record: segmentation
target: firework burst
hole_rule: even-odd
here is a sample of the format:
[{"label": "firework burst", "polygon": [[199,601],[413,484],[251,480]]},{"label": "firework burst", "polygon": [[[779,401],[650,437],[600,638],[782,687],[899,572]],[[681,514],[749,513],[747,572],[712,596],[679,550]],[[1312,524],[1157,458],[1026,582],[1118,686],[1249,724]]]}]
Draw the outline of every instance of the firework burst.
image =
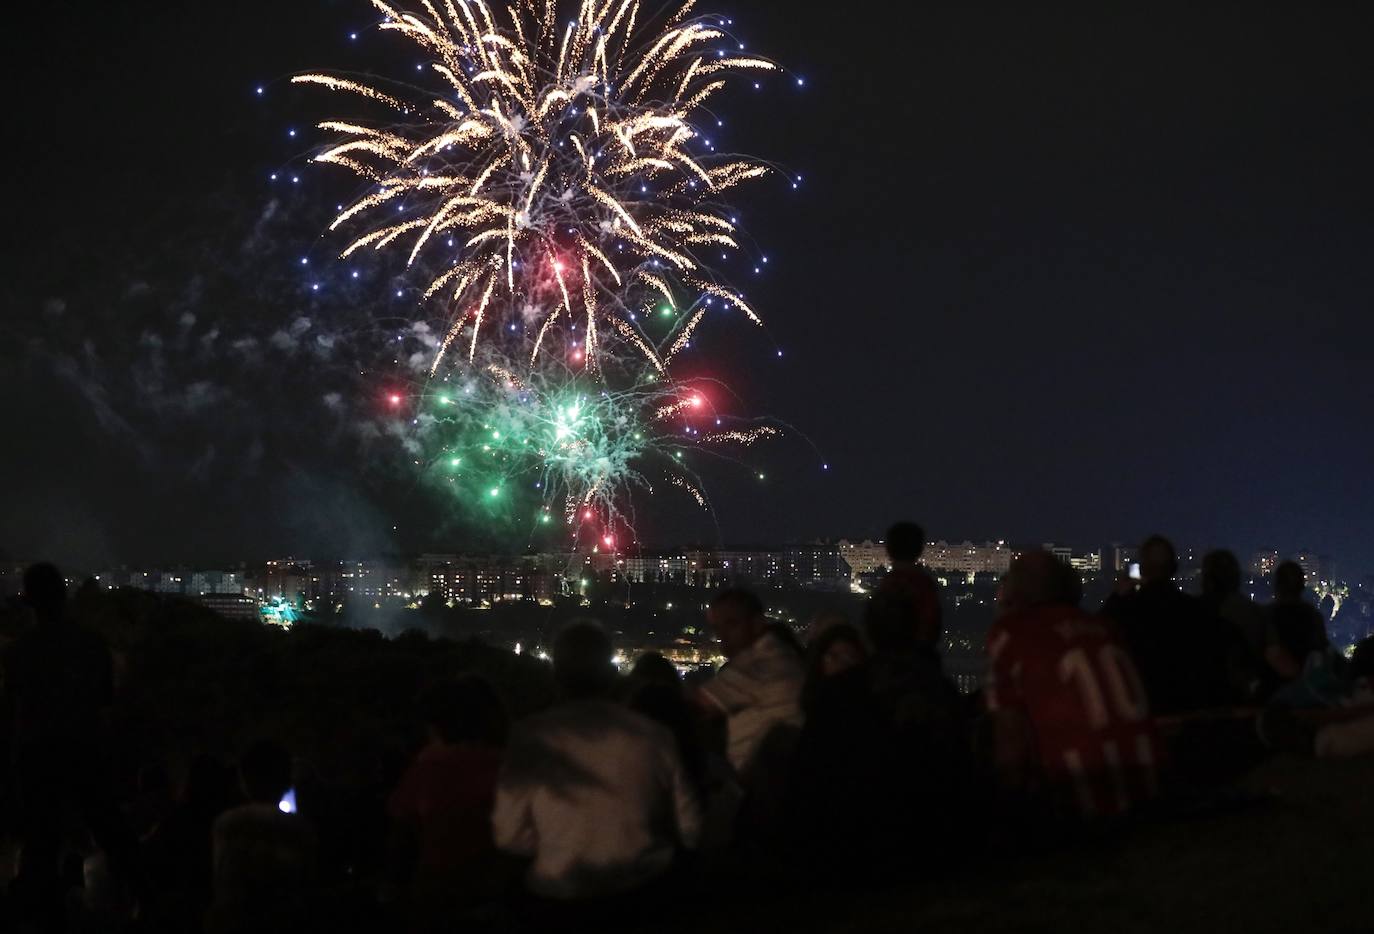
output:
[{"label": "firework burst", "polygon": [[398,252],[417,273],[438,320],[423,368],[426,425],[435,427],[430,461],[440,469],[471,471],[478,493],[500,500],[504,486],[490,478],[535,473],[547,498],[562,495],[566,522],[592,512],[607,525],[622,513],[619,495],[629,485],[649,485],[642,470],[649,454],[663,454],[673,483],[704,504],[698,485],[681,476],[682,443],[749,442],[768,433],[728,431],[702,437],[690,421],[703,398],[675,381],[670,369],[709,311],[718,309],[761,321],[745,299],[715,275],[705,256],[740,248],[736,221],[723,200],[730,190],[771,170],[749,159],[717,154],[707,134],[708,104],[733,76],[777,70],[769,60],[740,54],[717,18],[692,15],[693,0],[665,19],[644,21],[638,0],[582,0],[569,20],[554,1],[519,0],[502,9],[480,0],[422,0],[414,11],[371,0],[383,16],[378,28],[401,35],[421,51],[430,87],[310,73],[292,79],[353,97],[368,116],[319,123],[335,139],[314,156],[315,161],[344,167],[367,182],[366,191],[339,211],[330,229],[351,231],[344,258],[363,250]]},{"label": "firework burst", "polygon": [[660,383],[592,384],[563,369],[539,368],[519,377],[497,364],[456,365],[439,384],[431,384],[422,434],[426,435],[430,470],[435,478],[452,486],[467,501],[485,504],[500,513],[526,489],[562,493],[561,513],[542,501],[533,516],[540,523],[559,521],[578,528],[605,525],[621,516],[627,488],[653,489],[649,471],[664,468],[676,478],[688,473],[680,458],[695,440],[681,418],[645,418],[645,408],[684,392],[683,387]]}]

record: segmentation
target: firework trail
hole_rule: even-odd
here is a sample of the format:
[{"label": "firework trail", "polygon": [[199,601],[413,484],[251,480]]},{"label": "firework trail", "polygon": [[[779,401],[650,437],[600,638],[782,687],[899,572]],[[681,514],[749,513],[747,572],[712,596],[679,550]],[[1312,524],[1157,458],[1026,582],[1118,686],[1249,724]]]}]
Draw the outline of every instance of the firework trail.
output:
[{"label": "firework trail", "polygon": [[767,165],[717,153],[702,125],[717,122],[706,105],[733,77],[778,69],[767,59],[740,54],[719,17],[693,16],[693,0],[666,18],[642,18],[639,0],[581,0],[572,17],[561,16],[555,0],[519,0],[505,7],[478,0],[422,0],[414,11],[371,0],[383,17],[378,27],[412,42],[427,60],[418,67],[430,86],[311,73],[292,79],[354,98],[361,114],[318,124],[335,138],[313,160],[345,167],[368,183],[365,192],[336,215],[330,229],[351,231],[343,258],[367,249],[403,255],[441,319],[424,364],[423,410],[413,421],[430,440],[432,465],[473,477],[467,494],[501,499],[504,479],[534,472],[546,500],[562,495],[564,522],[615,522],[626,486],[646,485],[644,461],[657,454],[673,483],[703,503],[697,484],[682,477],[681,445],[751,440],[772,433],[724,432],[702,436],[693,423],[704,403],[694,388],[677,384],[669,369],[711,308],[733,311],[761,324],[747,300],[715,276],[705,256],[739,248],[739,230],[723,198],[736,186],[769,173]]}]

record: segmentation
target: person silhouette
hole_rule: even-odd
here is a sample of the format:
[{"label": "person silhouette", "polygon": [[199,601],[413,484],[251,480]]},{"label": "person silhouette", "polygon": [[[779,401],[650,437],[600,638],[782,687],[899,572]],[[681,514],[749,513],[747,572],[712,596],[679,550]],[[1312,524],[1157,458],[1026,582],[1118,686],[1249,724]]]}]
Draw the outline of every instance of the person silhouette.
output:
[{"label": "person silhouette", "polygon": [[1329,640],[1324,619],[1318,610],[1304,599],[1306,590],[1306,573],[1296,561],[1285,561],[1276,568],[1272,579],[1274,600],[1266,609],[1268,616],[1268,643],[1265,648],[1265,660],[1282,681],[1289,682],[1299,678],[1309,655],[1329,648]]},{"label": "person silhouette", "polygon": [[23,847],[12,891],[21,910],[41,927],[61,924],[62,899],[58,858],[69,815],[79,817],[106,856],[111,871],[142,895],[134,841],[118,809],[106,763],[105,713],[113,698],[112,659],[102,637],[75,624],[67,612],[67,584],[59,568],[48,562],[28,567],[23,579],[23,599],[34,615],[35,625],[8,647],[3,656],[4,688],[3,720],[8,740],[12,787],[18,806],[18,835]]},{"label": "person silhouette", "polygon": [[1145,689],[1153,715],[1171,716],[1240,702],[1242,693],[1229,672],[1233,627],[1223,623],[1204,601],[1182,591],[1176,579],[1180,565],[1172,541],[1160,535],[1152,535],[1139,546],[1140,580],[1138,587],[1128,578],[1118,579],[1116,591],[1104,602],[1099,614],[1115,621]]},{"label": "person silhouette", "polygon": [[943,632],[942,609],[934,580],[918,562],[925,545],[925,531],[915,522],[901,521],[892,525],[887,532],[886,549],[890,563],[890,570],[882,580],[877,592],[882,597],[908,601],[912,609],[910,617],[916,639],[922,644],[934,647],[939,645]]}]

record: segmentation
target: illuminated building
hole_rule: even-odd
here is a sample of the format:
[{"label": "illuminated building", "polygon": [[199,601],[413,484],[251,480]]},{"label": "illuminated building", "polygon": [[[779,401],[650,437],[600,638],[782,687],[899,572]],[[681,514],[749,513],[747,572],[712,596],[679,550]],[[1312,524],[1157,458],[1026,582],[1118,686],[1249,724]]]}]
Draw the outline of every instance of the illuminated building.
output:
[{"label": "illuminated building", "polygon": [[847,586],[851,577],[850,568],[837,545],[816,542],[786,546],[781,549],[734,548],[691,552],[684,556],[695,581],[713,584],[763,582],[823,588]]},{"label": "illuminated building", "polygon": [[1101,550],[1075,554],[1071,547],[1048,542],[1041,546],[1043,550],[1049,553],[1062,563],[1069,566],[1083,574],[1096,574],[1102,571],[1103,567],[1102,554]]},{"label": "illuminated building", "polygon": [[837,544],[840,554],[848,565],[854,577],[871,574],[880,570],[886,570],[888,566],[888,558],[885,545],[882,541],[875,542],[866,539],[861,542],[853,542],[842,539]]},{"label": "illuminated building", "polygon": [[1102,569],[1102,556],[1100,550],[1079,555],[1071,555],[1069,562],[1070,566],[1084,574],[1093,574],[1100,573]]},{"label": "illuminated building", "polygon": [[823,543],[813,543],[787,547],[785,554],[787,578],[801,584],[821,587],[840,585],[847,586],[851,579],[852,571],[837,546]]},{"label": "illuminated building", "polygon": [[942,540],[926,544],[918,563],[934,571],[971,575],[980,573],[1002,575],[1008,572],[1014,553],[1005,542],[986,542],[980,546],[968,541],[953,546]]},{"label": "illuminated building", "polygon": [[1060,546],[1050,542],[1047,542],[1042,545],[1042,549],[1050,554],[1063,564],[1071,564],[1072,556],[1072,549],[1067,546]]},{"label": "illuminated building", "polygon": [[428,594],[436,594],[448,603],[486,605],[507,601],[533,600],[547,603],[558,593],[558,576],[541,561],[532,557],[511,559],[494,558],[482,559],[460,559],[430,566],[427,588]]},{"label": "illuminated building", "polygon": [[227,594],[240,595],[244,592],[243,575],[237,572],[213,570],[192,572],[186,587],[186,593],[193,595]]},{"label": "illuminated building", "polygon": [[652,583],[656,582],[679,583],[692,582],[692,574],[699,569],[698,558],[690,558],[686,552],[644,552],[636,555],[628,555],[618,560],[618,567],[626,580],[633,583]]}]

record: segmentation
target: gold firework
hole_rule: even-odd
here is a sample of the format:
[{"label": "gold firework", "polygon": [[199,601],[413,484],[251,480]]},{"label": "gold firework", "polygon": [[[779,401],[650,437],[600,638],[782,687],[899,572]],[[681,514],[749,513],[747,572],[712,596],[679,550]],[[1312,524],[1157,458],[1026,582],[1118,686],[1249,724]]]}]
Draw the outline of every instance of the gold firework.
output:
[{"label": "gold firework", "polygon": [[[686,344],[710,296],[760,322],[743,297],[714,280],[702,251],[738,248],[738,232],[720,196],[738,183],[763,176],[769,169],[748,159],[718,156],[699,129],[709,101],[739,72],[777,69],[769,60],[739,55],[715,18],[692,15],[693,0],[659,23],[641,21],[639,0],[581,0],[571,20],[559,18],[556,0],[517,0],[504,8],[479,0],[421,0],[414,11],[371,0],[382,15],[381,29],[398,33],[423,51],[434,86],[430,91],[319,74],[298,75],[293,80],[361,98],[360,106],[379,110],[376,119],[326,120],[318,128],[337,136],[314,160],[342,166],[369,182],[368,192],[340,211],[330,228],[359,227],[342,256],[362,250],[405,250],[407,264],[427,267],[424,296],[440,301],[447,323],[430,373],[462,333],[469,360],[490,334],[521,341],[530,367],[561,338],[593,376],[604,373],[602,355],[624,353],[644,358],[659,373]],[[673,333],[655,340],[647,333],[639,316],[662,300],[675,317]],[[537,308],[533,321],[516,309]]]}]

